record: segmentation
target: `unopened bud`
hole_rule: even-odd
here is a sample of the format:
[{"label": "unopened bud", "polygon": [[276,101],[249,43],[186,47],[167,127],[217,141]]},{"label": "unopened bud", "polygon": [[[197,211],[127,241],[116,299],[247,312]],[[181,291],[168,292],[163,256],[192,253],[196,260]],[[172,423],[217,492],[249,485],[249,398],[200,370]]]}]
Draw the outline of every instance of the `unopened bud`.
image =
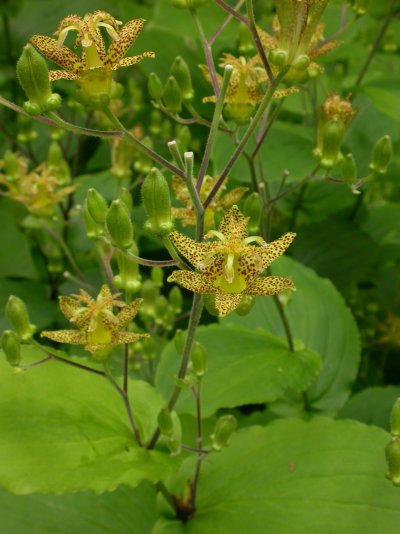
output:
[{"label": "unopened bud", "polygon": [[235,311],[239,316],[244,316],[248,314],[251,310],[253,307],[255,303],[255,299],[253,296],[249,295],[243,295],[238,306]]},{"label": "unopened bud", "polygon": [[168,408],[165,407],[159,412],[158,417],[158,423],[160,430],[161,434],[168,437],[172,437],[174,433],[174,426],[172,418]]},{"label": "unopened bud", "polygon": [[275,48],[270,51],[269,54],[268,58],[271,63],[276,66],[280,68],[283,68],[287,63],[288,59],[288,55],[286,51],[279,48]]},{"label": "unopened bud", "polygon": [[49,73],[46,61],[34,48],[31,44],[27,44],[24,48],[16,67],[18,79],[29,100],[24,104],[24,108],[27,113],[33,115],[38,115],[38,114],[56,110],[61,104],[61,96],[52,92],[49,79]]},{"label": "unopened bud", "polygon": [[194,342],[191,354],[192,369],[196,376],[200,377],[204,376],[204,375],[207,370],[207,357],[206,348],[198,342]]},{"label": "unopened bud", "polygon": [[251,33],[247,25],[240,23],[239,28],[239,42],[238,49],[240,54],[246,54],[250,53],[254,51],[254,44],[252,38]]},{"label": "unopened bud", "polygon": [[214,432],[211,436],[213,449],[217,451],[221,450],[229,445],[229,440],[232,435],[236,429],[237,425],[236,418],[232,415],[226,415],[219,418],[217,422],[215,427]]},{"label": "unopened bud", "polygon": [[83,210],[83,216],[86,230],[86,234],[89,239],[95,239],[99,237],[104,234],[103,227],[94,221],[89,211],[87,204],[87,199],[85,199]]},{"label": "unopened bud", "polygon": [[32,336],[36,330],[36,328],[30,321],[27,309],[25,303],[19,298],[13,295],[11,295],[8,300],[5,309],[5,313],[8,320],[16,332],[23,342],[28,342],[31,340]]},{"label": "unopened bud", "polygon": [[88,210],[92,218],[96,223],[100,225],[104,225],[106,220],[108,209],[107,203],[103,196],[94,188],[90,188],[87,192],[86,202]]},{"label": "unopened bud", "polygon": [[8,362],[12,366],[18,366],[21,360],[21,353],[20,340],[18,336],[14,331],[10,330],[5,330],[2,335],[1,340],[1,346],[4,353]]},{"label": "unopened bud", "polygon": [[291,66],[295,69],[301,71],[305,70],[309,67],[310,63],[310,58],[309,56],[305,54],[300,54],[294,61]]},{"label": "unopened bud", "polygon": [[393,437],[386,447],[385,454],[388,466],[388,472],[386,476],[390,479],[395,486],[400,486],[400,439],[396,437]]},{"label": "unopened bud", "polygon": [[154,304],[159,294],[159,292],[158,288],[154,282],[150,280],[146,280],[143,284],[142,286],[141,293],[142,298],[148,303],[150,303]]},{"label": "unopened bud", "polygon": [[193,99],[194,95],[190,71],[187,64],[182,57],[178,56],[174,61],[172,65],[170,73],[174,77],[178,84],[180,88],[182,93],[183,99],[189,101]]},{"label": "unopened bud", "polygon": [[111,238],[111,242],[113,246],[126,249],[132,246],[133,238],[133,227],[129,212],[125,204],[122,200],[118,199],[113,201],[107,213],[106,220],[106,226]]},{"label": "unopened bud", "polygon": [[148,216],[148,220],[144,223],[144,229],[150,233],[157,235],[166,235],[172,231],[174,226],[172,221],[170,193],[167,181],[158,169],[153,168],[144,180],[142,187],[142,196],[144,207]]},{"label": "unopened bud", "polygon": [[254,235],[258,234],[261,216],[262,208],[262,201],[258,192],[254,192],[245,199],[243,212],[248,218],[249,216],[248,229],[249,235]]},{"label": "unopened bud", "polygon": [[178,354],[182,354],[184,347],[186,337],[186,333],[180,329],[177,329],[175,334],[174,341],[175,348]]},{"label": "unopened bud", "polygon": [[322,151],[321,166],[327,169],[332,168],[336,163],[339,157],[341,146],[345,132],[345,128],[344,123],[340,120],[332,119],[324,124],[322,133],[323,139],[323,146]]},{"label": "unopened bud", "polygon": [[149,76],[148,81],[148,91],[150,96],[153,100],[158,101],[162,98],[163,94],[163,88],[162,83],[160,79],[156,73],[152,72]]},{"label": "unopened bud", "polygon": [[385,135],[377,141],[374,148],[371,162],[370,167],[373,171],[377,173],[382,174],[386,173],[387,169],[392,157],[392,143],[391,139],[389,135]]},{"label": "unopened bud", "polygon": [[170,305],[171,305],[173,310],[175,314],[179,314],[182,312],[183,298],[182,293],[178,286],[174,286],[169,293],[168,297]]},{"label": "unopened bud", "polygon": [[391,432],[392,436],[400,437],[400,398],[398,398],[395,403],[392,409],[390,422],[391,424]]},{"label": "unopened bud", "polygon": [[342,165],[342,176],[345,183],[350,186],[354,184],[357,179],[357,166],[353,155],[349,152],[343,160]]},{"label": "unopened bud", "polygon": [[164,274],[162,268],[158,267],[153,267],[151,270],[151,278],[154,283],[159,287],[161,288],[163,285],[164,278]]},{"label": "unopened bud", "polygon": [[141,276],[139,270],[139,265],[133,258],[129,256],[128,252],[137,256],[138,252],[137,244],[133,242],[131,247],[127,251],[117,250],[117,258],[119,274],[114,277],[113,281],[116,288],[121,289],[129,293],[134,293],[140,290],[141,286]]},{"label": "unopened bud", "polygon": [[164,88],[163,95],[163,99],[166,107],[169,112],[173,113],[179,113],[182,108],[182,92],[174,76],[170,76],[167,81]]}]

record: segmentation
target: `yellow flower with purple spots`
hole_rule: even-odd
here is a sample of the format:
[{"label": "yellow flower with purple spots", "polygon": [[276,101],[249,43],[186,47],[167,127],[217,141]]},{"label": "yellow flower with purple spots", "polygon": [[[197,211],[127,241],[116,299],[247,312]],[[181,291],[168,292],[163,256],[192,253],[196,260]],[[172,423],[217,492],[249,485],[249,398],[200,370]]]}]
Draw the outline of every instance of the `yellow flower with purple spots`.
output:
[{"label": "yellow flower with purple spots", "polygon": [[[137,299],[126,305],[117,295],[113,295],[107,285],[103,285],[96,299],[94,299],[81,288],[80,295],[60,296],[60,309],[67,319],[78,327],[78,330],[69,330],[47,331],[42,332],[41,336],[57,342],[76,345],[84,345],[84,349],[92,353],[95,359],[102,359],[104,351],[118,344],[133,343],[143,337],[149,337],[148,334],[140,334],[122,331],[136,315],[143,299]],[[113,310],[116,307],[121,309],[116,315]]]},{"label": "yellow flower with purple spots", "polygon": [[[31,42],[39,52],[63,68],[63,70],[52,70],[49,74],[50,82],[60,79],[77,80],[88,96],[109,95],[111,90],[112,78],[112,72],[120,68],[133,65],[145,58],[151,58],[155,56],[154,52],[148,51],[138,55],[122,58],[136,39],[143,28],[144,19],[133,19],[120,28],[121,23],[105,11],[95,11],[94,13],[86,14],[83,18],[76,15],[70,15],[61,21],[55,34],[59,39],[54,39],[48,36],[36,35],[31,38]],[[72,30],[78,33],[73,47],[82,46],[82,52],[80,57],[63,44],[67,36]],[[106,48],[99,28],[104,28],[113,42]]]},{"label": "yellow flower with purple spots", "polygon": [[296,235],[290,231],[268,245],[260,236],[247,236],[247,225],[248,219],[240,211],[237,206],[233,206],[225,215],[217,231],[211,231],[205,236],[208,240],[216,237],[216,241],[199,243],[180,233],[175,231],[169,234],[169,238],[179,252],[195,267],[196,271],[182,270],[174,271],[168,279],[191,291],[215,296],[215,306],[222,317],[236,309],[244,295],[262,296],[278,294],[286,289],[296,289],[290,279],[277,276],[259,276],[277,258],[283,254]]}]

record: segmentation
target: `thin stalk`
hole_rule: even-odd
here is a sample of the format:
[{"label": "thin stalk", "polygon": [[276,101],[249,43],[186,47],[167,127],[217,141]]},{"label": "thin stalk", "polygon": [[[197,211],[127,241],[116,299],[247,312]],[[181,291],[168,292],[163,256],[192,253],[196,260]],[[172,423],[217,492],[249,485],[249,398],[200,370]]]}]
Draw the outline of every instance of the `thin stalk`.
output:
[{"label": "thin stalk", "polygon": [[242,15],[226,2],[223,0],[214,0],[216,4],[226,11],[234,17],[241,21],[243,23],[247,25],[249,24],[248,19],[244,16]]},{"label": "thin stalk", "polygon": [[[233,14],[230,13],[220,25],[214,33],[208,40],[210,47],[223,31],[227,25],[231,20],[233,18]],[[245,0],[239,0],[236,5],[233,9],[237,12],[243,4]]]},{"label": "thin stalk", "polygon": [[164,267],[168,267],[177,266],[179,263],[179,261],[174,259],[172,260],[153,260],[145,259],[141,257],[137,256],[126,250],[124,250],[124,253],[129,257],[140,265],[154,267],[152,266]]},{"label": "thin stalk", "polygon": [[47,124],[55,127],[59,127],[65,130],[70,131],[76,134],[98,137],[103,138],[114,138],[123,136],[123,132],[117,131],[106,131],[88,128],[80,126],[75,125],[68,122],[60,117],[54,112],[49,112],[50,121],[45,117],[38,116],[33,118],[39,120],[40,117],[47,119]]},{"label": "thin stalk", "polygon": [[209,71],[214,92],[217,97],[219,96],[220,90],[218,83],[214,61],[212,55],[211,47],[209,44],[205,34],[200,20],[195,9],[189,9],[195,23],[200,39],[203,49]]},{"label": "thin stalk", "polygon": [[119,394],[122,398],[126,409],[132,430],[136,441],[139,447],[143,446],[138,428],[135,420],[129,400],[128,396],[124,389],[120,387],[118,383],[113,376],[109,370],[107,363],[105,361],[104,366],[104,374],[111,384]]},{"label": "thin stalk", "polygon": [[203,205],[205,209],[211,202],[223,183],[236,161],[243,151],[246,145],[256,128],[272,98],[276,89],[286,74],[288,67],[287,67],[280,71],[269,88],[260,104],[260,105],[253,119],[228,162],[227,163],[212,191],[210,192]]},{"label": "thin stalk", "polygon": [[280,300],[278,295],[273,295],[273,299],[280,317],[285,333],[287,339],[289,350],[294,353],[294,344],[293,337],[288,319],[285,312],[284,308]]},{"label": "thin stalk", "polygon": [[128,386],[129,380],[128,382],[129,374],[129,347],[128,343],[125,343],[124,348],[124,355],[123,376],[123,390],[126,396],[128,396]]},{"label": "thin stalk", "polygon": [[372,47],[360,71],[355,84],[355,88],[359,87],[367,72],[373,58],[378,49],[381,42],[390,24],[393,20],[393,16],[395,9],[396,0],[390,0],[388,12],[378,32],[375,37]]},{"label": "thin stalk", "polygon": [[204,211],[198,190],[197,191],[195,187],[193,181],[194,157],[193,152],[185,152],[184,157],[185,174],[186,178],[186,182],[188,189],[195,211],[196,215],[202,215]]},{"label": "thin stalk", "polygon": [[257,154],[265,140],[280,112],[282,108],[285,99],[283,97],[277,105],[275,109],[274,109],[266,126],[260,137],[257,140],[256,146],[251,155],[252,158],[255,158]]},{"label": "thin stalk", "polygon": [[[201,396],[200,391],[201,383],[200,379],[197,386],[197,388],[193,386],[192,391],[195,398],[196,406],[197,432],[197,448],[201,451],[203,444],[202,418],[201,409]],[[191,486],[192,491],[191,494],[191,503],[194,510],[195,509],[197,490],[200,475],[201,465],[205,457],[205,455],[201,452],[198,452],[196,464],[194,477]]]},{"label": "thin stalk", "polygon": [[256,46],[258,53],[260,57],[269,80],[270,84],[272,84],[274,80],[274,76],[271,69],[258,33],[255,18],[253,6],[253,0],[246,0],[246,4],[249,21],[248,25],[252,34],[254,42]]},{"label": "thin stalk", "polygon": [[214,113],[208,137],[198,175],[196,187],[197,191],[200,192],[209,163],[211,155],[212,149],[214,145],[222,113],[225,97],[233,71],[233,67],[230,65],[226,65],[224,69],[224,74],[221,89],[216,102]]}]

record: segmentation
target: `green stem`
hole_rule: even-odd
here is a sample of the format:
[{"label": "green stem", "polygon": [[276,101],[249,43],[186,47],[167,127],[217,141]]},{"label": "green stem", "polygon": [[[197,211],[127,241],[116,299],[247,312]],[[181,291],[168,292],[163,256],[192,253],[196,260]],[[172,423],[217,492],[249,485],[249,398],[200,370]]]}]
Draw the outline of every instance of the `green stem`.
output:
[{"label": "green stem", "polygon": [[193,387],[192,390],[195,399],[196,405],[197,433],[197,447],[199,451],[197,455],[197,459],[196,464],[194,477],[191,486],[192,490],[191,495],[191,504],[194,511],[196,508],[196,502],[197,490],[200,474],[201,466],[202,462],[206,456],[202,453],[203,439],[202,421],[201,406],[201,397],[200,393],[201,381],[199,380],[197,387]]},{"label": "green stem", "polygon": [[286,74],[289,67],[284,67],[275,78],[273,83],[269,87],[254,117],[231,157],[227,163],[218,180],[206,199],[203,205],[205,209],[209,205],[220,188],[238,158],[242,153],[246,145],[256,128],[272,98],[276,89]]},{"label": "green stem", "polygon": [[204,227],[204,211],[203,207],[198,190],[194,187],[193,179],[194,159],[193,152],[187,152],[184,154],[185,164],[185,168],[186,182],[191,198],[194,208],[196,216],[196,240],[201,241],[203,237]]},{"label": "green stem", "polygon": [[223,9],[246,25],[250,24],[249,23],[247,18],[238,12],[231,6],[223,0],[214,0],[216,4],[217,4]]},{"label": "green stem", "polygon": [[211,48],[206,37],[202,26],[199,18],[195,9],[189,9],[195,23],[200,39],[203,49],[209,71],[214,92],[218,98],[220,90],[218,83],[214,61],[212,55]]}]

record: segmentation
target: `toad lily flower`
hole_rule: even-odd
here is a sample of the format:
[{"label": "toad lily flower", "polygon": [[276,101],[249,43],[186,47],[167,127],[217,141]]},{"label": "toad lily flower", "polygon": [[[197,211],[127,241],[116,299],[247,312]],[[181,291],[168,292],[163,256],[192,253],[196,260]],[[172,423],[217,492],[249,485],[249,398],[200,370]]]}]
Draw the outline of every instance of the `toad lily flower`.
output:
[{"label": "toad lily flower", "polygon": [[[178,251],[196,268],[196,272],[184,270],[174,271],[168,279],[194,292],[215,295],[215,306],[221,317],[226,315],[237,308],[244,295],[274,295],[286,289],[295,289],[292,281],[286,278],[275,276],[259,276],[276,258],[283,254],[296,235],[289,232],[270,244],[265,243],[261,237],[255,236],[247,236],[247,219],[235,205],[225,215],[217,231],[210,231],[206,237],[211,238],[216,237],[218,241],[198,243],[178,232],[173,232],[168,236]],[[257,242],[258,246],[250,245]]]},{"label": "toad lily flower", "polygon": [[[60,79],[77,80],[88,97],[98,97],[102,95],[110,95],[112,80],[112,71],[135,64],[147,57],[151,58],[155,56],[154,52],[148,51],[138,55],[122,58],[141,32],[145,19],[133,19],[120,28],[121,22],[115,19],[105,11],[96,11],[92,14],[87,14],[82,18],[76,15],[70,15],[61,21],[55,35],[59,36],[57,40],[46,36],[36,35],[31,38],[31,43],[45,56],[65,69],[63,70],[54,70],[49,72],[50,82]],[[80,57],[63,44],[70,31],[76,31],[77,35],[74,47],[81,45],[82,53]],[[100,32],[100,28],[105,28],[112,40],[107,50]]]},{"label": "toad lily flower", "polygon": [[[112,295],[108,286],[103,285],[95,301],[81,288],[80,295],[60,296],[60,308],[65,317],[79,328],[79,330],[43,331],[40,336],[62,343],[84,345],[85,350],[91,352],[94,359],[102,360],[105,356],[105,350],[119,344],[132,343],[143,337],[148,337],[148,334],[139,334],[122,331],[137,314],[142,299],[137,299],[127,305],[122,301],[118,299],[118,295]],[[122,308],[116,316],[113,312],[114,307]]]}]

